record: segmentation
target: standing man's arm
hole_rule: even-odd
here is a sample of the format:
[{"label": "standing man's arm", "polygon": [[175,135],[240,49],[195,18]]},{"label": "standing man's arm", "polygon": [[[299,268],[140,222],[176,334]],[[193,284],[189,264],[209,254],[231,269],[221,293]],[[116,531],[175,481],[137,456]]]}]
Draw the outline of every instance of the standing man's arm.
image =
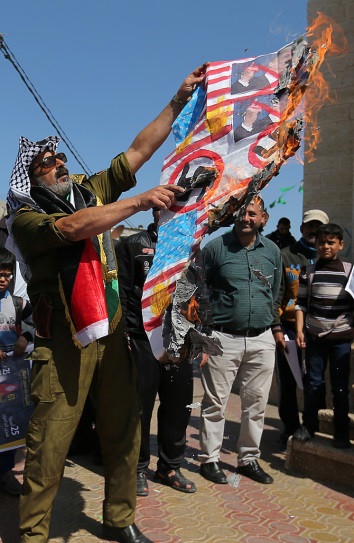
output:
[{"label": "standing man's arm", "polygon": [[277,346],[282,348],[286,351],[287,349],[282,327],[280,316],[280,309],[282,305],[285,293],[286,279],[286,273],[284,263],[282,265],[282,269],[280,285],[278,295],[273,307],[273,322],[271,327],[275,341]]},{"label": "standing man's arm", "polygon": [[197,85],[203,81],[206,69],[209,63],[205,63],[193,71],[184,81],[174,97],[176,101],[172,99],[155,120],[142,130],[134,140],[125,154],[128,160],[132,174],[135,174],[141,167],[154,153],[162,144],[166,139],[170,133],[172,124],[179,114],[184,106],[190,99]]},{"label": "standing man's arm", "polygon": [[[280,341],[282,344],[282,339],[284,343],[284,348],[286,348],[284,337],[279,323],[278,331],[273,325],[274,323],[274,317],[275,307],[280,297],[280,289],[282,277],[282,257],[279,249],[275,265],[274,274],[274,280],[272,288],[273,300],[273,322],[271,326],[274,337],[276,344]],[[279,311],[279,305],[278,307],[278,313]]]},{"label": "standing man's arm", "polygon": [[274,281],[272,289],[274,303],[278,298],[280,289],[282,274],[282,256],[280,250],[278,250],[274,273]]},{"label": "standing man's arm", "polygon": [[295,308],[296,337],[296,342],[299,348],[304,348],[306,345],[305,328],[306,314],[308,310],[310,302],[311,290],[308,283],[309,280],[308,275],[308,267],[304,266],[301,269],[299,277],[299,285],[297,301]]},{"label": "standing man's arm", "polygon": [[305,317],[305,312],[299,309],[296,309],[295,313],[296,329],[296,342],[299,348],[305,348],[306,344],[304,331]]}]

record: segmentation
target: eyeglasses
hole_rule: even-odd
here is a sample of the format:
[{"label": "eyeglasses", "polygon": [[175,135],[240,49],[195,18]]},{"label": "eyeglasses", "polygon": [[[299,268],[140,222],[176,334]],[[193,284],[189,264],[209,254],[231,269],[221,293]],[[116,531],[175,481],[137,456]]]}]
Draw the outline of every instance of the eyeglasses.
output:
[{"label": "eyeglasses", "polygon": [[4,272],[0,272],[0,278],[5,278],[3,279],[11,280],[13,278],[13,274]]},{"label": "eyeglasses", "polygon": [[67,162],[67,158],[65,154],[66,153],[59,153],[55,155],[51,155],[47,157],[43,158],[43,160],[30,169],[33,171],[39,167],[44,168],[52,168],[56,166],[56,161],[59,160],[65,163]]}]

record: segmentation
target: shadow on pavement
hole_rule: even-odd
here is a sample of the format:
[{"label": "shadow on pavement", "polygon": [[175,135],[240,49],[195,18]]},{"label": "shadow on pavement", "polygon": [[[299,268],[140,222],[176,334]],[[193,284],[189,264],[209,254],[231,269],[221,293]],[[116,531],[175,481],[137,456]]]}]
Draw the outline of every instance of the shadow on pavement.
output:
[{"label": "shadow on pavement", "polygon": [[72,534],[82,530],[99,537],[101,529],[101,520],[96,520],[87,516],[84,512],[85,504],[85,500],[81,494],[84,491],[89,490],[78,481],[64,476],[59,489],[58,493],[54,502],[50,530],[49,539],[61,538],[66,543],[70,541]]}]

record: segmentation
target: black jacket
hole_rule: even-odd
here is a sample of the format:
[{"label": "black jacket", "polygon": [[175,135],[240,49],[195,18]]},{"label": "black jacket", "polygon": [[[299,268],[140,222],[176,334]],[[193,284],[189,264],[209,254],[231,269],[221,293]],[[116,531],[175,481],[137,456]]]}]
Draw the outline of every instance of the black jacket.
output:
[{"label": "black jacket", "polygon": [[143,324],[141,305],[143,287],[154,258],[157,239],[157,229],[153,223],[148,226],[148,229],[123,239],[120,243],[115,244],[119,275],[119,289],[123,313],[122,318],[124,329],[132,336],[145,336],[145,332]]},{"label": "black jacket", "polygon": [[310,247],[301,239],[289,247],[282,249],[282,260],[283,264],[282,279],[278,297],[274,305],[274,312],[272,328],[279,328],[282,323],[290,323],[295,324],[295,307],[297,299],[300,272],[302,267],[317,261],[317,254],[315,249]]},{"label": "black jacket", "polygon": [[295,244],[296,243],[296,239],[294,238],[290,232],[283,236],[280,235],[277,230],[276,230],[265,236],[266,237],[272,241],[281,249],[288,247]]}]

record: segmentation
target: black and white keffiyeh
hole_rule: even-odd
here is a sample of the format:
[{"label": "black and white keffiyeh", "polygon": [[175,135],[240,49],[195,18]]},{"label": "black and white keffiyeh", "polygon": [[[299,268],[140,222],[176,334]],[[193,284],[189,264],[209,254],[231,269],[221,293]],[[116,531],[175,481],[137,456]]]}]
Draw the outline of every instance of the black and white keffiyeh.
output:
[{"label": "black and white keffiyeh", "polygon": [[[114,331],[121,317],[121,306],[119,300],[118,273],[110,231],[85,239],[71,245],[58,248],[59,291],[65,308],[65,313],[71,328],[75,344],[81,348],[98,339],[106,336]],[[49,187],[41,186],[32,187],[28,173],[33,159],[45,150],[56,153],[60,138],[51,136],[43,140],[34,143],[21,136],[19,152],[10,180],[10,188],[7,199],[10,215],[7,221],[9,235],[6,244],[7,248],[14,253],[21,266],[21,272],[27,283],[31,277],[31,271],[23,257],[12,233],[12,225],[18,209],[22,206],[29,206],[36,211],[49,214],[60,213],[70,215],[81,209],[95,207],[98,203],[96,196],[87,187],[73,182],[69,200],[57,196]],[[89,297],[86,296],[87,285],[96,285]]]},{"label": "black and white keffiyeh", "polygon": [[50,136],[37,142],[33,142],[22,136],[19,143],[19,151],[10,179],[10,188],[7,197],[7,201],[10,213],[14,212],[22,205],[29,205],[35,209],[39,209],[37,205],[31,197],[30,192],[31,186],[30,179],[28,174],[29,168],[34,158],[46,149],[55,153],[61,138],[54,136]]},{"label": "black and white keffiyeh", "polygon": [[46,149],[55,153],[61,138],[54,136],[50,136],[37,142],[33,142],[22,136],[20,138],[18,155],[10,178],[10,186],[7,197],[8,210],[9,216],[6,221],[8,232],[8,238],[5,246],[13,253],[20,264],[22,275],[27,283],[30,277],[30,272],[13,237],[11,225],[15,217],[15,212],[23,205],[27,205],[43,213],[43,211],[30,196],[31,184],[28,172],[33,159]]}]

